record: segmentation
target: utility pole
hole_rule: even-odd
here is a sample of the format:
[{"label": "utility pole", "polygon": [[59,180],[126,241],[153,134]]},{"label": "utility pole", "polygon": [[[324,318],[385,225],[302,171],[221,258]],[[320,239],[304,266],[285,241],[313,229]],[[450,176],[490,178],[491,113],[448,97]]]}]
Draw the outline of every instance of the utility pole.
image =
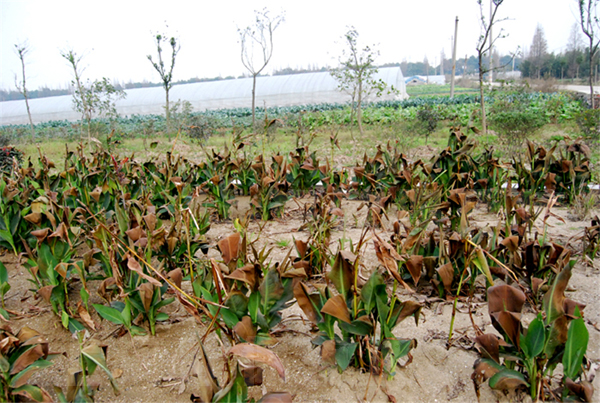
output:
[{"label": "utility pole", "polygon": [[456,69],[456,57],[457,43],[458,19],[458,15],[455,20],[455,30],[453,44],[452,64],[451,83],[450,98],[453,98],[454,94],[455,75]]},{"label": "utility pole", "polygon": [[490,28],[489,39],[490,43],[489,50],[489,82],[490,86],[492,85],[493,77],[493,42],[492,25],[494,24],[491,24],[492,20],[493,10],[493,0],[490,0]]}]

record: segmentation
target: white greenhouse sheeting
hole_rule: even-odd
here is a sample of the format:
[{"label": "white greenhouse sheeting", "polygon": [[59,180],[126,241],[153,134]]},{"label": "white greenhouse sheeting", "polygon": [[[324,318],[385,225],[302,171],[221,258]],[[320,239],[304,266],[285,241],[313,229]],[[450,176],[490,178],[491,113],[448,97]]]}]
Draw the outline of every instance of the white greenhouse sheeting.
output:
[{"label": "white greenhouse sheeting", "polygon": [[[258,77],[256,88],[256,108],[271,107],[325,103],[345,103],[350,101],[350,95],[339,91],[335,79],[327,72]],[[208,82],[174,85],[170,91],[170,102],[181,100],[190,102],[194,111],[198,111],[244,107],[251,107],[252,78],[243,78]],[[127,97],[116,102],[118,113],[123,116],[131,115],[164,114],[165,93],[162,87],[125,90]],[[29,103],[34,123],[56,120],[64,120],[75,121],[80,119],[82,115],[72,110],[72,95],[31,99]],[[399,94],[383,94],[379,99],[387,100],[407,98],[404,78],[400,67],[381,68],[373,77],[377,80],[381,79],[388,87],[393,86]],[[28,124],[28,119],[24,100],[0,102],[0,125],[19,124]],[[368,101],[375,99],[373,94]]]}]

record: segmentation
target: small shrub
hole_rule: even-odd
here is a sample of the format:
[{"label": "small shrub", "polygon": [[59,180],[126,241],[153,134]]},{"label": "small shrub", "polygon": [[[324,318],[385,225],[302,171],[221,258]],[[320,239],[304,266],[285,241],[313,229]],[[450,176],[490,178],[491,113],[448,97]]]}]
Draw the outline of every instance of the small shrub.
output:
[{"label": "small shrub", "polygon": [[430,135],[436,130],[438,123],[442,118],[442,117],[437,108],[430,105],[424,105],[418,109],[416,115],[418,123],[419,121],[418,129],[421,134],[425,135],[426,140],[426,144]]},{"label": "small shrub", "polygon": [[15,161],[15,159],[19,165],[22,160],[22,155],[23,155],[21,151],[13,147],[6,146],[1,148],[0,149],[0,173],[6,173],[6,174],[10,173],[12,168]]},{"label": "small shrub", "polygon": [[501,139],[509,148],[513,150],[520,146],[527,136],[539,129],[546,124],[546,118],[537,111],[519,103],[514,103],[507,101],[496,102],[490,110],[489,119],[490,124],[499,134]]},{"label": "small shrub", "polygon": [[581,132],[586,138],[596,140],[600,140],[600,109],[585,109],[575,115],[575,120]]},{"label": "small shrub", "polygon": [[8,134],[0,133],[0,147],[6,147],[8,146],[10,142],[10,136],[9,138]]}]

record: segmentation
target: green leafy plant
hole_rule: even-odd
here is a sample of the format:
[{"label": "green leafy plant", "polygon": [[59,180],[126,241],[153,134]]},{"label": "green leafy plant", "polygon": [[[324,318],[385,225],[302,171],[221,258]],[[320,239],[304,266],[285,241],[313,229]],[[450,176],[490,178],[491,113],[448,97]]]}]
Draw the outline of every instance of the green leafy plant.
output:
[{"label": "green leafy plant", "polygon": [[32,375],[36,372],[52,365],[50,361],[57,354],[49,353],[48,342],[36,331],[25,326],[15,335],[7,324],[0,326],[0,400],[8,402],[22,399],[27,401],[44,402],[52,401],[51,396],[43,388],[27,383]]},{"label": "green leafy plant", "polygon": [[5,301],[4,299],[6,294],[10,289],[11,287],[8,281],[8,273],[6,268],[2,262],[0,262],[0,300],[1,304],[0,313],[7,321],[9,319],[9,315],[5,308]]},{"label": "green leafy plant", "polygon": [[95,392],[89,381],[90,378],[98,367],[102,369],[108,377],[115,395],[119,395],[119,390],[115,380],[107,364],[107,346],[101,345],[94,340],[90,342],[84,348],[84,336],[83,332],[77,333],[79,344],[79,370],[69,375],[67,391],[66,396],[63,392],[61,388],[55,387],[58,399],[60,403],[83,402],[93,402]]},{"label": "green leafy plant", "polygon": [[[504,284],[491,287],[487,291],[490,317],[494,326],[502,336],[502,340],[491,334],[481,334],[476,340],[483,358],[475,363],[473,377],[476,385],[488,379],[491,388],[502,390],[528,388],[532,399],[564,399],[575,397],[588,401],[594,388],[586,379],[581,377],[589,335],[580,311],[585,307],[565,297],[564,293],[571,275],[571,267],[566,267],[560,272],[544,297],[543,310],[525,329],[520,320],[521,311],[527,297],[521,290]],[[548,378],[562,362],[563,375],[559,388],[560,398],[556,394]]]},{"label": "green leafy plant", "polygon": [[117,301],[112,301],[111,306],[107,306],[99,304],[93,304],[94,308],[102,318],[115,324],[120,325],[131,335],[145,335],[148,333],[142,328],[133,324],[133,321],[139,312],[131,302],[129,298],[125,298],[125,302]]},{"label": "green leafy plant", "polygon": [[[228,352],[224,357],[226,365],[226,377],[223,382],[224,386],[220,386],[219,381],[213,372],[202,342],[200,342],[199,353],[199,360],[193,364],[197,367],[198,377],[202,381],[197,393],[191,395],[191,402],[220,402],[245,403],[255,401],[248,398],[248,387],[263,385],[263,370],[254,364],[258,362],[268,365],[277,371],[278,375],[285,381],[285,370],[278,356],[271,351],[259,346],[246,343],[237,344],[230,348]],[[259,402],[271,402],[292,403],[292,396],[287,392],[271,392],[263,395]],[[245,365],[242,367],[239,363],[239,359],[249,359],[254,363],[250,366]]]},{"label": "green leafy plant", "polygon": [[[340,372],[352,365],[378,373],[385,372],[392,377],[400,359],[407,356],[411,359],[409,352],[416,344],[415,340],[400,339],[393,335],[392,329],[410,315],[418,319],[421,305],[410,301],[401,303],[395,295],[389,296],[382,275],[375,271],[362,288],[358,288],[356,274],[358,258],[348,251],[339,251],[331,270],[327,275],[339,293],[334,296],[328,287],[321,287],[315,292],[311,292],[308,286],[299,282],[294,288],[294,295],[300,307],[311,321],[320,329],[319,335],[311,342],[320,347],[322,360],[337,367]],[[341,332],[341,336],[336,333],[335,328],[336,322]]]}]

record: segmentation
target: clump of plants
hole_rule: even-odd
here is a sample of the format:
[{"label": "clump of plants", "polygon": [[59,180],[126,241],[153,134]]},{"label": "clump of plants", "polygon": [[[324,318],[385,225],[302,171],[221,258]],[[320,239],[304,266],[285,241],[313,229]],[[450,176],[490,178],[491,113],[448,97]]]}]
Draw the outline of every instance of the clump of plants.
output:
[{"label": "clump of plants", "polygon": [[[586,360],[585,356],[589,337],[582,313],[585,306],[565,297],[564,293],[571,275],[571,267],[567,266],[561,271],[552,284],[543,299],[543,309],[527,327],[521,322],[522,310],[527,298],[519,288],[504,284],[491,287],[487,290],[489,313],[493,326],[501,335],[501,339],[493,334],[480,334],[476,339],[482,358],[476,361],[472,377],[478,394],[478,385],[487,380],[491,388],[503,391],[521,389],[527,390],[533,400],[538,399],[560,401],[576,399],[590,402],[594,388],[585,376]],[[557,386],[551,382],[555,371],[562,363],[562,376]]]},{"label": "clump of plants", "polygon": [[0,327],[0,400],[6,402],[19,400],[41,402],[49,402],[53,400],[44,388],[27,383],[35,372],[52,365],[49,360],[57,355],[49,352],[48,343],[40,333],[26,326],[15,334],[9,325],[5,324]]},{"label": "clump of plants", "polygon": [[8,174],[12,171],[14,167],[19,167],[21,163],[23,154],[22,152],[14,147],[6,145],[0,148],[0,173]]}]

